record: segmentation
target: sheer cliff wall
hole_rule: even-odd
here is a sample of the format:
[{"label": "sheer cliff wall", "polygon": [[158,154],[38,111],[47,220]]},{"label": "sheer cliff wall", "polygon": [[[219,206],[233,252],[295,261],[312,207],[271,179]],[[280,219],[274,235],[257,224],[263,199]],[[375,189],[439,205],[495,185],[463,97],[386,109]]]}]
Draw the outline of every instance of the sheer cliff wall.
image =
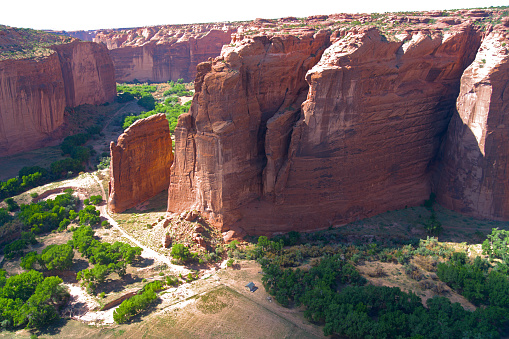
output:
[{"label": "sheer cliff wall", "polygon": [[105,47],[91,42],[79,42],[75,41],[68,44],[57,45],[50,48],[55,51],[48,56],[35,59],[4,60],[0,62],[0,157],[31,149],[41,147],[54,136],[55,132],[64,122],[64,111],[66,106],[73,107],[84,104],[100,104],[114,101],[116,94],[116,89],[113,64]]},{"label": "sheer cliff wall", "polygon": [[223,45],[230,43],[232,29],[212,29],[197,33],[190,32],[180,29],[166,29],[162,27],[149,27],[118,32],[106,33],[100,33],[95,36],[94,41],[105,44],[109,49],[115,68],[115,75],[118,82],[129,82],[135,80],[157,82],[175,81],[181,78],[188,82],[193,80],[196,74],[196,67],[199,63],[218,56]]},{"label": "sheer cliff wall", "polygon": [[[469,23],[464,23],[447,32],[416,31],[402,35],[400,41],[389,41],[374,28],[365,28],[341,37],[323,32],[295,37],[290,36],[258,37],[237,41],[234,46],[225,46],[220,57],[199,65],[195,85],[196,93],[189,113],[181,116],[176,131],[176,148],[169,189],[168,212],[174,213],[197,208],[222,230],[243,230],[250,234],[261,234],[327,228],[387,211],[421,204],[435,189],[441,202],[453,209],[467,211],[474,216],[507,218],[507,156],[502,140],[507,140],[504,116],[506,109],[503,99],[507,81],[506,56],[501,50],[505,35],[499,34],[494,38],[477,30]],[[493,54],[498,56],[474,77],[471,70]],[[472,125],[477,126],[477,139],[468,135]],[[485,153],[478,151],[481,138]]]}]

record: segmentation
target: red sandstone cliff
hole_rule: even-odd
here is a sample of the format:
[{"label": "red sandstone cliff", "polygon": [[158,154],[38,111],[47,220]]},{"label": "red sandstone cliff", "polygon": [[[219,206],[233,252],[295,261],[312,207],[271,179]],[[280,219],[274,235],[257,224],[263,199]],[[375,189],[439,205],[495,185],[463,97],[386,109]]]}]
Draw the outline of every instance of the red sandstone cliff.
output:
[{"label": "red sandstone cliff", "polygon": [[[499,10],[461,10],[454,12],[415,13],[407,15],[387,14],[379,16],[341,14],[300,19],[257,20],[238,25],[229,45],[224,46],[220,57],[197,65],[194,97],[190,112],[181,116],[175,132],[176,150],[169,187],[168,212],[180,213],[185,210],[197,209],[223,231],[231,229],[261,234],[326,228],[394,209],[421,204],[434,188],[440,201],[448,207],[477,216],[508,219],[506,129],[504,120],[507,68],[504,21]],[[126,60],[117,63],[132,79],[136,73],[139,80],[172,77],[164,59],[169,52],[162,47],[157,58],[157,46],[176,46],[186,54],[193,29],[180,31],[178,41],[160,29],[145,28],[128,32],[118,32],[102,41]],[[131,170],[138,165],[115,168]],[[377,28],[365,27],[371,21]],[[132,53],[137,54],[134,67]],[[128,197],[132,204],[137,199]]]},{"label": "red sandstone cliff", "polygon": [[261,37],[242,41],[235,47],[225,48],[221,57],[212,62],[199,64],[194,101],[189,114],[181,116],[176,132],[176,155],[169,192],[168,211],[173,212],[194,208],[204,212],[220,229],[241,228],[251,234],[263,234],[283,231],[318,229],[369,216],[389,210],[422,203],[430,194],[432,181],[430,168],[448,125],[459,89],[459,80],[463,71],[473,60],[481,38],[467,23],[446,34],[417,32],[405,35],[405,41],[388,41],[374,29],[365,29],[337,40],[321,55],[323,50],[329,43],[324,33],[314,37]]},{"label": "red sandstone cliff", "polygon": [[25,150],[36,148],[46,139],[50,138],[53,132],[64,123],[64,111],[66,104],[65,88],[58,56],[56,53],[40,60],[29,59],[0,61],[0,157]]},{"label": "red sandstone cliff", "polygon": [[106,47],[96,43],[90,42],[81,42],[75,41],[71,43],[51,47],[57,52],[60,62],[65,89],[66,99],[66,105],[69,107],[74,107],[85,104],[100,104],[114,101],[116,96],[116,87],[113,64]]},{"label": "red sandstone cliff", "polygon": [[181,78],[191,82],[196,74],[196,66],[209,58],[218,56],[223,45],[230,42],[233,28],[225,27],[203,27],[199,26],[193,30],[170,26],[157,26],[110,33],[98,33],[94,41],[104,43],[108,47],[115,66],[116,77],[119,82],[138,80],[143,81],[164,82]]},{"label": "red sandstone cliff", "polygon": [[172,144],[168,122],[164,114],[158,114],[137,121],[127,129],[118,139],[117,143],[111,142],[110,147],[111,158],[109,192],[109,209],[115,213],[119,213],[140,203],[167,189],[170,179],[170,170],[173,160]]},{"label": "red sandstone cliff", "polygon": [[[41,56],[35,57],[22,55],[16,60],[5,59],[0,62],[0,156],[6,155],[43,146],[44,142],[51,139],[53,132],[64,123],[64,110],[66,106],[73,107],[84,104],[98,104],[114,101],[116,94],[116,89],[113,64],[105,47],[95,43],[74,41],[70,43],[50,46]],[[4,45],[11,48],[16,46],[16,40],[11,40]],[[15,38],[22,39],[24,35],[16,34]]]},{"label": "red sandstone cliff", "polygon": [[[324,50],[330,44],[328,33],[321,32],[314,35],[312,33],[302,37],[286,36],[269,38],[262,36],[240,42],[234,47],[230,47],[220,58],[199,65],[195,86],[196,93],[189,114],[181,115],[176,131],[176,157],[170,185],[168,210],[173,212],[189,209],[197,209],[209,215],[212,222],[219,226],[230,225],[241,217],[239,208],[261,197],[263,192],[262,173],[266,163],[265,136],[269,120],[275,116],[283,115],[292,123],[297,117],[298,109],[308,91],[304,75],[319,59]],[[284,135],[281,142],[288,143],[288,135]]]},{"label": "red sandstone cliff", "polygon": [[509,52],[505,46],[509,43],[505,32],[491,32],[483,42],[474,61],[466,70],[461,79],[461,91],[456,103],[456,110],[450,124],[439,162],[440,166],[436,188],[438,201],[446,207],[476,217],[509,220],[509,149],[508,145],[509,135],[509,77]]}]

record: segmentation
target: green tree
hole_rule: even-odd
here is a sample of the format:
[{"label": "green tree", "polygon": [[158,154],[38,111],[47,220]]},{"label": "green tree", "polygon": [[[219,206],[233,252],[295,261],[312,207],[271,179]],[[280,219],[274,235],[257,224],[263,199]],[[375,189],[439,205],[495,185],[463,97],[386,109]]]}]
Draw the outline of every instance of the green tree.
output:
[{"label": "green tree", "polygon": [[37,287],[44,279],[42,273],[38,272],[34,270],[30,270],[30,271],[9,277],[6,281],[4,287],[2,288],[0,297],[12,299],[20,299],[24,301],[28,300],[35,291]]},{"label": "green tree", "polygon": [[51,245],[45,248],[42,252],[40,259],[41,263],[45,266],[47,270],[65,270],[69,269],[72,265],[74,254],[73,248],[67,244],[60,245]]},{"label": "green tree", "polygon": [[184,262],[188,260],[190,256],[190,252],[188,248],[185,245],[176,243],[172,246],[171,251],[171,256],[176,259]]}]

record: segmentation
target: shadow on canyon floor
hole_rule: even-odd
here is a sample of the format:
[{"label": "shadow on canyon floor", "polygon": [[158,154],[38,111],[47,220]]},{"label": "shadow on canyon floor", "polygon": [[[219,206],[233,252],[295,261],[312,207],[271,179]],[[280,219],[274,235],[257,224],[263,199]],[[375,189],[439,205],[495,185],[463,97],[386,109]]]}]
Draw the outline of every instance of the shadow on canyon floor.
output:
[{"label": "shadow on canyon floor", "polygon": [[[372,238],[379,240],[383,240],[406,241],[414,239],[425,239],[428,235],[425,230],[425,223],[431,218],[432,212],[428,209],[422,206],[410,207],[404,209],[386,212],[373,217],[364,219],[331,229],[315,233],[317,238],[330,232],[343,237],[346,241],[353,242],[363,242]],[[500,221],[481,220],[475,219],[447,209],[437,204],[433,207],[437,220],[441,223],[443,230],[438,236],[439,241],[459,243],[466,242],[472,244],[481,243],[491,231],[494,227],[507,228],[508,223]]]}]

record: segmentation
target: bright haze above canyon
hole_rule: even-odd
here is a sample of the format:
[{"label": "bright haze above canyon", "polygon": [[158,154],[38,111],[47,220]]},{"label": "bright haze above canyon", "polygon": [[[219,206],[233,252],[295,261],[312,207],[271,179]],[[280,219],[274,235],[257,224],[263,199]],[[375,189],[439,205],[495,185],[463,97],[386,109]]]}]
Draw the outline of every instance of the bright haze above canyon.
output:
[{"label": "bright haze above canyon", "polygon": [[66,30],[85,30],[134,27],[168,24],[176,24],[252,20],[256,18],[277,18],[290,16],[303,17],[322,14],[345,13],[358,13],[435,10],[497,6],[507,5],[505,0],[450,0],[446,1],[438,0],[432,0],[420,2],[410,1],[361,1],[339,2],[334,1],[314,2],[305,1],[279,2],[267,0],[262,0],[254,2],[242,2],[231,0],[227,0],[219,2],[202,0],[188,1],[156,1],[152,2],[134,1],[126,1],[118,2],[99,0],[90,0],[86,2],[78,3],[65,0],[51,0],[47,1],[34,0],[10,1],[2,4],[2,10],[0,14],[0,24],[16,27],[39,29]]}]

